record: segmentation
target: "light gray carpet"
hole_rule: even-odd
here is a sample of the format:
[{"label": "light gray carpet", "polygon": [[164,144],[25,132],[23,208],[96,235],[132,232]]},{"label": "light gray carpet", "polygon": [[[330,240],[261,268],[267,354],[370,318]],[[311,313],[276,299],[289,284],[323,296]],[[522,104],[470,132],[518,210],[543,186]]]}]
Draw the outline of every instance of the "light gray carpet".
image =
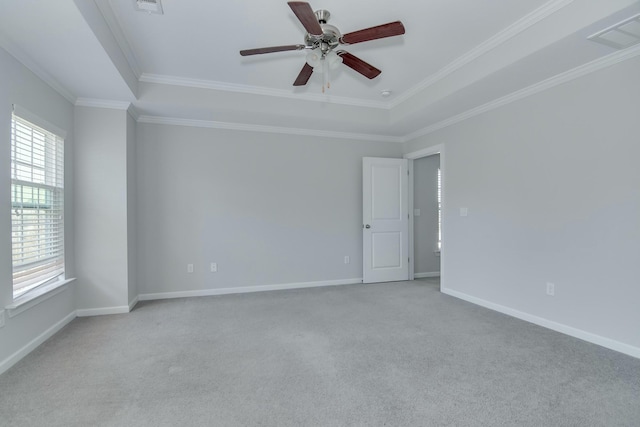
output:
[{"label": "light gray carpet", "polygon": [[436,281],[423,281],[361,285],[160,301],[140,303],[131,314],[77,319],[0,378],[0,425],[8,426],[416,426],[640,426],[640,361],[473,305],[438,293]]}]

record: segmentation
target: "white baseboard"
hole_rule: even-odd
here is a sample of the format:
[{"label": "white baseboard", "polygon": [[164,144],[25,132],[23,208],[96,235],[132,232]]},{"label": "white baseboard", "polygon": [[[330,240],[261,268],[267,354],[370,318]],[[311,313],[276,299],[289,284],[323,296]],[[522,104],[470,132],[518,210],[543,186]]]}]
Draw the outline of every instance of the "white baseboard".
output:
[{"label": "white baseboard", "polygon": [[440,272],[438,271],[434,272],[428,272],[418,273],[414,273],[414,278],[425,278],[440,277]]},{"label": "white baseboard", "polygon": [[77,317],[84,317],[104,315],[121,314],[128,313],[130,310],[128,305],[124,306],[106,307],[101,308],[85,309],[77,309]]},{"label": "white baseboard", "polygon": [[209,296],[267,291],[296,289],[317,287],[345,285],[362,283],[362,278],[353,278],[353,279],[307,282],[252,286],[198,290],[140,294],[138,298],[140,301],[164,299],[205,296]]},{"label": "white baseboard", "polygon": [[442,293],[461,299],[510,316],[586,341],[633,357],[640,358],[640,348],[636,347],[608,338],[591,333],[550,320],[523,312],[469,295],[461,292],[446,288],[441,288]]},{"label": "white baseboard", "polygon": [[78,317],[85,317],[105,315],[120,314],[125,314],[130,312],[135,306],[139,300],[139,296],[137,296],[131,300],[127,306],[121,306],[107,307],[87,309],[79,309],[76,311]]},{"label": "white baseboard", "polygon": [[129,311],[129,312],[132,311],[135,306],[138,302],[139,300],[139,296],[136,296],[134,299],[129,302],[129,307],[128,305]]},{"label": "white baseboard", "polygon": [[6,371],[40,345],[60,330],[74,319],[76,318],[76,312],[74,311],[32,340],[23,347],[1,362],[0,363],[0,374]]}]

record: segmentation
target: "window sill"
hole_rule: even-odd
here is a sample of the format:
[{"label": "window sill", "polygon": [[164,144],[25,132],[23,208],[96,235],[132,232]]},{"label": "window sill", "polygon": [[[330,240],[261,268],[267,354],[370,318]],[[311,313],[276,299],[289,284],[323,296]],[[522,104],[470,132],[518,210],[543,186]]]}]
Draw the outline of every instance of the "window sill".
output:
[{"label": "window sill", "polygon": [[15,316],[44,301],[64,291],[68,288],[68,284],[76,280],[75,278],[66,279],[57,281],[50,284],[44,285],[31,291],[26,294],[19,297],[13,301],[13,303],[5,307],[10,318]]}]

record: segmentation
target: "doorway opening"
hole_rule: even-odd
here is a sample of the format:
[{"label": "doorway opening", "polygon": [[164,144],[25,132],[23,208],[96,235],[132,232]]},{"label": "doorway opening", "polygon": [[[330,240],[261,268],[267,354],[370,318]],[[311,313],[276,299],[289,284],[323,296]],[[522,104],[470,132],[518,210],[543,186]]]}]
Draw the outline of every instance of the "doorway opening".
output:
[{"label": "doorway opening", "polygon": [[428,156],[414,160],[413,165],[413,197],[414,201],[413,208],[413,221],[414,279],[440,279],[441,219],[441,181],[440,158],[439,154]]},{"label": "doorway opening", "polygon": [[444,180],[444,149],[443,145],[438,145],[404,155],[409,162],[408,166],[410,171],[409,190],[409,200],[411,219],[409,223],[409,249],[410,257],[409,276],[410,280],[418,279],[441,289],[443,281],[443,258],[444,253],[443,234]]}]

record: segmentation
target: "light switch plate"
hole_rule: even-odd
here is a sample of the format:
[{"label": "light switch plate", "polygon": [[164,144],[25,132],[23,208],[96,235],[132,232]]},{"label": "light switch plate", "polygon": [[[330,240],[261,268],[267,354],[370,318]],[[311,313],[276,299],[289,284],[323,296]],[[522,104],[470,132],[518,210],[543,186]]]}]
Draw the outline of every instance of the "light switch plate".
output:
[{"label": "light switch plate", "polygon": [[554,296],[555,294],[555,284],[551,282],[547,282],[546,285],[546,294],[550,296]]},{"label": "light switch plate", "polygon": [[460,208],[460,216],[463,217],[467,217],[468,215],[468,208],[464,207],[462,208]]},{"label": "light switch plate", "polygon": [[414,216],[420,216],[421,214],[421,210],[419,209],[414,209]]}]

